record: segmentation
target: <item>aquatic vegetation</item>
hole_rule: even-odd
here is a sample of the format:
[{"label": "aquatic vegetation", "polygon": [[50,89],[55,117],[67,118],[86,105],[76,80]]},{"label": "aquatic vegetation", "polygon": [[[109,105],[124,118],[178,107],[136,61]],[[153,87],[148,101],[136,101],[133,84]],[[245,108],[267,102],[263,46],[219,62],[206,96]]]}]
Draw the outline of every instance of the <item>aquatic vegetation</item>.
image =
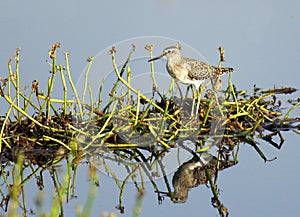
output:
[{"label": "aquatic vegetation", "polygon": [[[113,177],[120,191],[118,209],[123,213],[125,209],[122,198],[126,183],[130,180],[135,183],[139,195],[137,199],[136,212],[137,217],[144,192],[145,179],[150,181],[160,204],[164,196],[169,196],[174,202],[174,195],[169,183],[164,165],[164,159],[170,151],[179,147],[192,156],[201,156],[213,148],[217,149],[216,163],[212,169],[211,165],[202,171],[206,184],[210,185],[212,192],[212,205],[218,209],[220,216],[226,216],[229,211],[218,197],[217,174],[222,168],[220,162],[226,162],[232,166],[237,163],[240,144],[244,143],[253,147],[264,161],[270,161],[258,145],[258,141],[263,141],[265,145],[269,144],[279,150],[284,142],[281,131],[292,131],[299,135],[300,118],[291,115],[300,105],[300,99],[288,100],[290,107],[283,114],[280,98],[280,94],[291,94],[297,90],[290,87],[275,88],[266,90],[254,86],[253,91],[239,90],[230,80],[234,74],[230,72],[227,83],[222,87],[213,85],[212,90],[208,91],[204,88],[192,98],[187,94],[173,95],[175,86],[170,84],[170,91],[159,93],[156,82],[153,62],[149,63],[151,67],[152,80],[154,88],[152,98],[145,95],[131,84],[131,76],[130,59],[135,47],[129,52],[128,57],[121,68],[116,66],[116,47],[110,50],[116,80],[109,93],[102,92],[103,83],[99,82],[98,102],[93,100],[88,81],[88,74],[94,58],[89,56],[82,97],[78,93],[70,72],[68,52],[64,52],[65,64],[57,63],[57,50],[61,48],[58,42],[51,47],[49,54],[51,70],[47,89],[41,92],[38,80],[33,80],[31,88],[24,88],[20,86],[21,73],[19,69],[19,59],[20,49],[16,51],[13,70],[13,61],[9,60],[7,78],[1,78],[0,93],[1,106],[7,105],[7,111],[0,119],[0,139],[1,177],[9,190],[6,195],[3,191],[1,207],[13,216],[19,209],[23,210],[25,216],[28,215],[23,187],[29,179],[35,177],[39,189],[43,189],[43,174],[47,169],[56,189],[56,198],[53,202],[52,215],[63,215],[63,204],[72,197],[72,183],[76,178],[76,169],[83,160],[87,160],[90,167],[90,174],[92,182],[90,196],[84,210],[79,212],[89,213],[93,202],[95,186],[99,185],[95,167],[100,167],[108,174]],[[109,166],[108,161],[114,161],[124,165],[125,174],[122,179]],[[63,88],[63,99],[52,97],[59,73]],[[67,170],[61,181],[58,177],[56,166],[66,159]],[[154,181],[157,176],[164,177],[167,192],[161,191]],[[197,101],[197,116],[191,116],[193,102]],[[151,60],[153,46],[147,45],[146,49]],[[224,59],[224,50],[220,48],[220,68]],[[10,180],[7,175],[8,169],[13,171],[14,177]],[[103,94],[110,97],[105,104],[102,100]],[[30,174],[25,177],[23,171],[30,169]],[[116,92],[117,88],[122,85],[123,92]],[[90,103],[86,102],[85,97],[90,98]],[[186,145],[187,140],[194,145]]]}]

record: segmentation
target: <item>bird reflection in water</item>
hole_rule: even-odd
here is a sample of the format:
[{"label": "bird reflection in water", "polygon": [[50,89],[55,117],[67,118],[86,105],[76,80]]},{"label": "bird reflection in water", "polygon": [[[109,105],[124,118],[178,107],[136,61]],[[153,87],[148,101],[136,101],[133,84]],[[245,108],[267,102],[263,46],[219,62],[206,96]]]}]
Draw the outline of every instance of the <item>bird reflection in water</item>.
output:
[{"label": "bird reflection in water", "polygon": [[183,203],[187,201],[188,197],[188,193],[190,189],[198,186],[202,184],[207,184],[209,180],[207,175],[210,174],[213,178],[217,172],[235,165],[237,162],[226,160],[219,160],[214,156],[210,154],[204,153],[200,157],[194,153],[194,157],[190,160],[182,164],[174,174],[172,182],[174,190],[173,194],[165,193],[172,198],[170,199],[175,203]]}]

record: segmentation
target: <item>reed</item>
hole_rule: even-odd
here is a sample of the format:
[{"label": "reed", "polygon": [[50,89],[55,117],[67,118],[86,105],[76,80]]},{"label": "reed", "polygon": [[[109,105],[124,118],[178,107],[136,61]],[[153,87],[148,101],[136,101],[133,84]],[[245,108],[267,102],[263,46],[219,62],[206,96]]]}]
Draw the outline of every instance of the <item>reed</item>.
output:
[{"label": "reed", "polygon": [[[174,83],[170,84],[170,88],[164,95],[160,92],[155,77],[153,61],[150,64],[153,92],[150,99],[133,86],[131,80],[134,69],[129,65],[135,46],[129,51],[128,56],[120,70],[115,62],[117,57],[115,46],[110,51],[116,79],[109,93],[102,93],[104,82],[100,81],[98,102],[93,102],[93,94],[88,79],[94,58],[89,56],[84,82],[84,89],[81,97],[74,84],[69,64],[68,52],[63,52],[65,63],[58,63],[60,43],[55,43],[49,51],[51,73],[46,91],[40,91],[38,80],[34,80],[30,90],[20,87],[21,72],[19,68],[20,60],[20,50],[16,49],[13,68],[13,60],[8,61],[8,78],[1,78],[0,93],[2,106],[6,103],[7,111],[0,119],[0,155],[9,162],[14,162],[15,175],[12,180],[5,176],[5,166],[2,166],[2,178],[10,190],[10,197],[5,199],[11,203],[8,210],[9,216],[16,216],[17,208],[22,207],[26,217],[26,199],[23,187],[27,181],[39,174],[40,182],[39,187],[43,189],[42,180],[42,172],[47,169],[56,189],[51,216],[63,215],[63,204],[75,194],[74,186],[78,164],[84,159],[89,159],[91,181],[95,182],[90,188],[89,196],[85,207],[78,209],[78,216],[88,216],[95,197],[95,183],[99,183],[92,160],[96,157],[102,156],[100,162],[108,174],[113,177],[120,191],[118,208],[124,213],[123,195],[127,181],[130,180],[134,182],[138,192],[137,201],[133,216],[139,215],[144,193],[144,179],[149,179],[161,203],[163,197],[160,193],[152,173],[154,168],[162,173],[170,197],[172,197],[172,192],[163,163],[163,158],[172,149],[181,146],[184,141],[190,140],[194,143],[193,152],[198,155],[208,151],[213,147],[218,147],[220,160],[231,158],[237,163],[240,144],[245,143],[252,146],[264,161],[270,161],[258,146],[258,139],[262,140],[279,150],[285,141],[280,131],[291,131],[299,135],[299,117],[292,117],[292,113],[300,107],[299,98],[288,102],[290,106],[285,114],[281,110],[280,94],[292,94],[297,89],[286,87],[263,90],[254,86],[253,91],[238,90],[231,80],[234,74],[230,73],[226,85],[222,91],[219,86],[213,86],[211,93],[201,94],[192,99],[180,92],[180,96],[171,95],[176,92]],[[125,162],[135,162],[127,164],[128,174],[122,183],[105,162],[110,159],[102,155],[110,151]],[[218,200],[217,175],[212,176],[208,173],[209,183],[213,193],[212,204],[218,208],[220,216],[228,214],[227,208]],[[52,93],[59,77],[54,76],[59,72],[63,91],[63,99],[53,97]],[[60,180],[54,166],[67,158],[67,171]],[[193,118],[187,108],[191,107],[193,100],[197,100],[199,114]],[[30,175],[23,177],[24,162],[30,165],[31,170]],[[149,58],[152,58],[153,45],[146,45],[146,49],[149,53]],[[224,50],[220,49],[220,68],[224,59]],[[109,100],[105,105],[102,99],[103,94],[108,94]],[[126,89],[118,95],[116,91],[121,84]],[[90,105],[84,101],[88,93],[90,98]],[[137,175],[142,179],[141,186],[137,181]],[[18,201],[21,193],[23,201]],[[68,99],[73,94],[75,99]],[[2,191],[3,198],[7,198]]]}]

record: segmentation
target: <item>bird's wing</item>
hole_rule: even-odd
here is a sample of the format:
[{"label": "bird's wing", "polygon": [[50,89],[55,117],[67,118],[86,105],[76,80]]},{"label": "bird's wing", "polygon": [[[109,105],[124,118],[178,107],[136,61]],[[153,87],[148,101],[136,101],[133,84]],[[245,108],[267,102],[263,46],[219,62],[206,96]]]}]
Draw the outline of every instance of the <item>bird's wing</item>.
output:
[{"label": "bird's wing", "polygon": [[212,70],[213,70],[212,66],[209,65],[203,62],[188,58],[186,58],[184,59],[186,66],[186,67],[188,70],[188,75],[190,79],[195,80],[203,80],[207,79],[211,77]]}]

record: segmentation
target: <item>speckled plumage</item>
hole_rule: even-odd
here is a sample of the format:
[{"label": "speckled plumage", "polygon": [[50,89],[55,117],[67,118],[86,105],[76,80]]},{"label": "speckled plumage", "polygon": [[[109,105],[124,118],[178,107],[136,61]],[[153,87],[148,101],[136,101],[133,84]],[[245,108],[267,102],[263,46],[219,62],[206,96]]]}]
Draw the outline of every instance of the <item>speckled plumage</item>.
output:
[{"label": "speckled plumage", "polygon": [[218,163],[218,159],[211,155],[207,154],[206,156],[200,158],[196,156],[190,160],[181,165],[175,173],[173,177],[172,182],[174,190],[172,201],[175,203],[185,203],[188,197],[188,190],[202,184],[207,184],[208,180],[206,173],[207,170],[213,177],[218,169],[219,171],[232,166],[236,164],[235,162],[231,161],[219,161],[219,168],[217,168]]},{"label": "speckled plumage", "polygon": [[179,43],[178,45],[165,48],[160,56],[153,58],[148,61],[153,61],[162,58],[166,58],[167,62],[166,67],[169,74],[176,80],[184,84],[193,84],[198,91],[200,85],[206,80],[212,78],[216,78],[220,75],[233,71],[233,68],[218,68],[210,65],[204,62],[200,61],[190,58],[182,57],[180,50],[181,49]]}]

